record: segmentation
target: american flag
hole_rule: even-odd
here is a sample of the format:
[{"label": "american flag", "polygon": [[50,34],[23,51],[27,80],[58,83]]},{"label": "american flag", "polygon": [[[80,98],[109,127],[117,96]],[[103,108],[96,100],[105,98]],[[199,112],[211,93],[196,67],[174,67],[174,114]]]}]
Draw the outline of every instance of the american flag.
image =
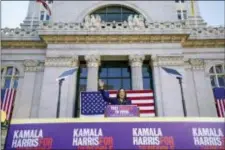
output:
[{"label": "american flag", "polygon": [[[51,16],[51,10],[49,6],[46,2],[45,0],[36,0],[36,2],[41,3],[43,7],[47,10],[50,16]],[[51,4],[53,1],[50,1]]]},{"label": "american flag", "polygon": [[1,110],[5,111],[6,113],[6,119],[9,120],[10,120],[11,115],[14,101],[16,94],[16,89],[12,89],[6,88],[8,89],[1,89]]},{"label": "american flag", "polygon": [[[153,92],[152,90],[129,90],[125,92],[127,92],[127,96],[132,102],[132,104],[137,105],[139,108],[141,117],[151,117],[155,116],[155,110]],[[104,101],[100,93],[101,92],[81,92],[81,115],[84,116],[89,116],[102,115],[103,117],[105,106],[106,108],[107,102]],[[113,97],[117,97],[116,96],[117,91],[109,91],[109,96],[113,98]]]},{"label": "american flag", "polygon": [[225,88],[214,88],[213,90],[216,103],[216,105],[218,117],[225,117]]}]

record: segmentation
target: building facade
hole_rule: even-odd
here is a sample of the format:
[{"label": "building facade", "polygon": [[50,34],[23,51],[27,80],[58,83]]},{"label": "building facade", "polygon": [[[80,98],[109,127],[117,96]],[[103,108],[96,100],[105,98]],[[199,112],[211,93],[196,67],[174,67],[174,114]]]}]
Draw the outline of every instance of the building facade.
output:
[{"label": "building facade", "polygon": [[202,117],[217,117],[217,112],[213,92],[213,87],[225,87],[225,80],[224,49],[225,45],[224,36],[224,27],[214,27],[208,26],[201,17],[197,1],[190,1],[177,0],[173,1],[64,1],[54,1],[49,5],[53,14],[49,16],[42,6],[34,1],[29,2],[28,12],[26,17],[20,28],[12,29],[5,28],[1,30],[2,44],[2,88],[16,88],[17,90],[13,111],[13,118],[54,118],[56,115],[56,111],[58,91],[58,84],[55,79],[63,72],[76,66],[78,70],[75,75],[65,80],[62,86],[60,117],[79,117],[80,108],[79,107],[80,103],[79,96],[81,91],[98,91],[98,79],[105,81],[107,90],[123,88],[137,90],[152,89],[154,93],[156,112],[156,116],[183,116],[183,109],[182,105],[180,87],[177,79],[167,74],[161,67],[166,67],[175,69],[181,73],[183,77],[184,96],[187,112],[187,116]]}]

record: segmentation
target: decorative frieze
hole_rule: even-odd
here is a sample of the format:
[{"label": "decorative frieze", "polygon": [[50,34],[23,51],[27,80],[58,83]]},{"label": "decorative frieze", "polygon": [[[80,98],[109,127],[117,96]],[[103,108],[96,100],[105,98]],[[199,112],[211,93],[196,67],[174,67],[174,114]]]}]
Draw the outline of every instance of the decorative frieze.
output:
[{"label": "decorative frieze", "polygon": [[183,66],[184,64],[183,56],[152,56],[151,58],[153,62],[153,66]]},{"label": "decorative frieze", "polygon": [[190,65],[191,63],[192,69],[196,70],[200,70],[204,69],[204,60],[202,59],[189,59],[189,61]]},{"label": "decorative frieze", "polygon": [[71,57],[47,57],[45,61],[45,66],[48,67],[77,67],[78,65],[78,56],[75,56]]},{"label": "decorative frieze", "polygon": [[129,58],[129,62],[131,67],[142,67],[143,61],[145,58],[145,56],[140,54],[136,54],[134,55],[130,55]]},{"label": "decorative frieze", "polygon": [[24,62],[25,72],[40,72],[44,71],[44,63],[36,60],[25,60]]},{"label": "decorative frieze", "polygon": [[85,59],[87,63],[87,66],[90,67],[96,67],[96,68],[100,66],[100,56],[98,55],[87,55],[86,54]]}]

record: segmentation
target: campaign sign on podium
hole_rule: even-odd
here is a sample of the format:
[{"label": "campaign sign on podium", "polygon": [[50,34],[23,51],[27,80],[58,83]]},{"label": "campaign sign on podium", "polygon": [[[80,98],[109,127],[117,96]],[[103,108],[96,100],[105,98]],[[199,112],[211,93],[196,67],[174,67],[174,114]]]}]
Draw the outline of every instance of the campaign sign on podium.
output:
[{"label": "campaign sign on podium", "polygon": [[105,117],[139,117],[139,108],[135,105],[108,105],[105,110]]}]

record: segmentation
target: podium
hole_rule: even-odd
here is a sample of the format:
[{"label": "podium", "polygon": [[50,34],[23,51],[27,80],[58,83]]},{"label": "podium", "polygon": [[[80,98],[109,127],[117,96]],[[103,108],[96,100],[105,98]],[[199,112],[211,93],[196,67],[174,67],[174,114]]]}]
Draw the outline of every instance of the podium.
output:
[{"label": "podium", "polygon": [[105,112],[104,116],[107,117],[138,117],[140,116],[139,109],[136,105],[109,105],[105,108]]}]

